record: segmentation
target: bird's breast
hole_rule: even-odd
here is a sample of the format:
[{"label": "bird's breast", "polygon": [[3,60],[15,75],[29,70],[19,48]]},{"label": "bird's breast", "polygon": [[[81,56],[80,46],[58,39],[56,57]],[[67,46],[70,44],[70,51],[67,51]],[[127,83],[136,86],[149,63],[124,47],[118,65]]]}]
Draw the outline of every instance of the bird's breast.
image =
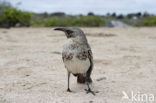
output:
[{"label": "bird's breast", "polygon": [[90,60],[87,58],[83,59],[85,58],[81,58],[82,56],[81,54],[85,51],[87,51],[87,48],[81,44],[78,43],[72,40],[68,40],[68,41],[64,46],[63,51],[64,57],[71,57],[68,59],[65,58],[64,61],[65,66],[68,71],[74,74],[79,73],[86,73],[88,70],[90,66]]},{"label": "bird's breast", "polygon": [[65,66],[68,71],[74,74],[81,73],[82,73],[82,74],[87,72],[90,66],[90,62],[88,58],[86,60],[82,60],[78,59],[76,55],[73,55],[73,58],[70,60],[64,61]]}]

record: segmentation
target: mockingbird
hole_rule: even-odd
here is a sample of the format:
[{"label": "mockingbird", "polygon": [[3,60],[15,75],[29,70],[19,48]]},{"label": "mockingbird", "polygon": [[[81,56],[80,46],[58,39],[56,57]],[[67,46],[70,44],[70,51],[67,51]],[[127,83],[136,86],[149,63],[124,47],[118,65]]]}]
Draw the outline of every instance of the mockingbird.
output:
[{"label": "mockingbird", "polygon": [[67,69],[68,73],[68,87],[67,91],[70,92],[71,92],[69,85],[70,74],[72,73],[75,76],[77,76],[77,82],[80,83],[86,83],[88,88],[89,89],[85,89],[87,93],[93,93],[91,94],[95,95],[94,91],[92,91],[89,85],[92,81],[92,80],[90,76],[93,68],[93,61],[92,52],[85,35],[83,31],[77,28],[71,27],[60,27],[53,29],[56,30],[63,31],[66,35],[67,39],[67,43],[64,45],[62,54],[62,58],[66,69]]}]

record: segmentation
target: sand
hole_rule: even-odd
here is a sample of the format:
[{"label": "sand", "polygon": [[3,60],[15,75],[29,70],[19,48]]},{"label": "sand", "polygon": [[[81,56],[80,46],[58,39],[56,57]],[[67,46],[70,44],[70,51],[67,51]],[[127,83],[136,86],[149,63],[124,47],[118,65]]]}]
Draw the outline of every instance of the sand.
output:
[{"label": "sand", "polygon": [[[150,95],[155,95],[155,100],[150,103],[156,103],[156,28],[154,27],[152,28],[82,28],[87,35],[88,41],[90,44],[93,52],[94,60],[94,67],[92,75],[93,83],[91,87],[96,92],[96,96],[94,96],[85,92],[86,85],[77,84],[75,76],[71,76],[70,82],[70,87],[73,92],[71,93],[66,92],[67,86],[67,73],[62,61],[61,53],[63,45],[66,41],[65,35],[61,32],[57,32],[52,29],[54,28],[22,28],[0,29],[0,103],[136,103],[149,103],[149,101],[139,101],[139,95],[147,94],[149,100]],[[123,99],[123,92],[128,94],[129,99]],[[137,94],[137,100],[135,101],[133,100],[132,93]]]}]

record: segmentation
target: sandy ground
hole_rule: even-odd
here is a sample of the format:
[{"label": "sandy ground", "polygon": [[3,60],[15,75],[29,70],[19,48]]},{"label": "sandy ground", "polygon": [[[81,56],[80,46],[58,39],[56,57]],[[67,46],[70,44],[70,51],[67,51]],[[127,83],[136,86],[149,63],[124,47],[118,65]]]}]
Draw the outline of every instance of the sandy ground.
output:
[{"label": "sandy ground", "polygon": [[[66,92],[67,86],[67,73],[62,61],[61,54],[63,44],[66,42],[66,36],[61,32],[57,32],[50,28],[13,28],[9,29],[0,29],[0,103],[67,103],[136,103],[149,103],[149,101],[144,101],[140,102],[139,99],[132,102],[132,92],[138,96],[143,94],[147,94],[148,97],[152,95],[155,96],[155,101],[151,102],[152,103],[156,103],[156,32],[156,28],[88,28],[82,28],[87,35],[88,40],[91,46],[93,51],[94,61],[94,69],[92,75],[93,80],[92,89],[96,92],[96,96],[94,96],[85,92],[86,85],[77,84],[75,77],[71,76],[71,83],[70,85],[73,92],[71,93]],[[123,95],[123,92],[127,93],[130,98],[129,99],[122,99]]]}]

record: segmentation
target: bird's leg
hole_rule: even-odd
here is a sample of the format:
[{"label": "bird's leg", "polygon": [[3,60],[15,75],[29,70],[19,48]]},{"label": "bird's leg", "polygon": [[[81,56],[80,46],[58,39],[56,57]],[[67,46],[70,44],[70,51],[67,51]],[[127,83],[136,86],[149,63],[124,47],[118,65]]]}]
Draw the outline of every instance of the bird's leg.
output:
[{"label": "bird's leg", "polygon": [[68,85],[67,92],[71,92],[71,91],[69,87],[70,76],[70,72],[68,72]]},{"label": "bird's leg", "polygon": [[87,94],[90,93],[92,93],[95,97],[95,95],[94,91],[92,91],[89,85],[89,82],[87,80],[87,78],[85,79],[88,89],[85,89],[85,90]]}]

